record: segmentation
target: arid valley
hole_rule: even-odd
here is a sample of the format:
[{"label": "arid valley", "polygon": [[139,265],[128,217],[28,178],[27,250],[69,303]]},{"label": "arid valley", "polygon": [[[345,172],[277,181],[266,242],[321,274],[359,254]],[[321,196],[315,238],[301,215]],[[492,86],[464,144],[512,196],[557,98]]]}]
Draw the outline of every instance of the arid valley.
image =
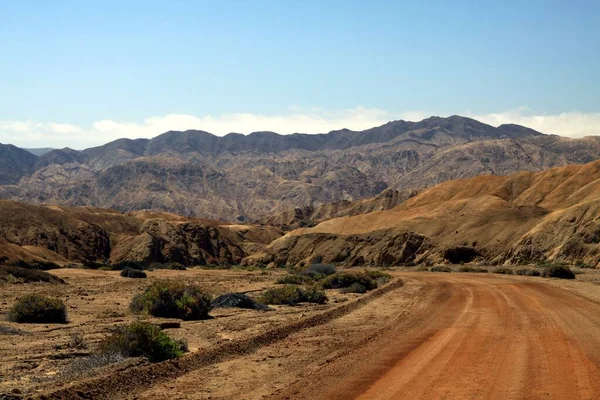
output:
[{"label": "arid valley", "polygon": [[596,0],[413,0],[101,1],[0,1],[0,400],[600,400],[600,38],[600,1]]}]

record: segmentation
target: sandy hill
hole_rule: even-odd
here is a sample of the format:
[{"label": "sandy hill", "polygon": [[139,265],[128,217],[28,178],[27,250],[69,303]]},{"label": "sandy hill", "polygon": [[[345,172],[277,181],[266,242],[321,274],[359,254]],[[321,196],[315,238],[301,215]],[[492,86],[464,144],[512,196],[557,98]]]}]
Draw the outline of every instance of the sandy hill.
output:
[{"label": "sandy hill", "polygon": [[367,264],[384,265],[426,260],[438,261],[444,258],[459,262],[467,262],[478,259],[496,263],[522,263],[546,260],[584,261],[597,266],[600,261],[600,161],[582,165],[571,165],[540,172],[522,172],[505,176],[487,175],[445,182],[422,192],[390,210],[327,220],[314,227],[297,229],[276,240],[262,253],[248,258],[245,262],[274,262],[284,264],[318,260],[329,262],[343,261],[352,264]]}]

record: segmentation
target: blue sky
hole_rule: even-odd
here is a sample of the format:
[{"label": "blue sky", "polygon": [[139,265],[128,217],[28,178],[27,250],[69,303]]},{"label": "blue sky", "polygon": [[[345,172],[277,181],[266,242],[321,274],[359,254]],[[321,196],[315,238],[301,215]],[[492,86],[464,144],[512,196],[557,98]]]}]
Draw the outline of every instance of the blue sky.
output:
[{"label": "blue sky", "polygon": [[[501,121],[510,117],[520,123],[532,117],[576,116],[584,121],[584,127],[574,127],[573,135],[596,133],[600,119],[600,2],[596,1],[354,1],[150,1],[0,1],[0,141],[29,145],[66,145],[76,139],[80,147],[120,136],[153,136],[169,125],[218,131],[276,129],[288,132],[326,129],[342,123],[356,129],[383,120],[436,115],[464,114]],[[550,133],[570,134],[562,125]],[[303,125],[303,117],[313,122]]]}]

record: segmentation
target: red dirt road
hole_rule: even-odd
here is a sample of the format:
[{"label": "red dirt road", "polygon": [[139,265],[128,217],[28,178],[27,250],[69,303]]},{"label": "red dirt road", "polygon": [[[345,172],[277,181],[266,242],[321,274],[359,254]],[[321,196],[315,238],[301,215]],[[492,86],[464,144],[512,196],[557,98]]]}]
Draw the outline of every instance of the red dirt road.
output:
[{"label": "red dirt road", "polygon": [[[301,329],[280,340],[203,367],[186,369],[150,367],[144,386],[132,382],[121,382],[102,396],[85,396],[86,392],[78,398],[103,398],[163,400],[209,399],[214,400],[237,399],[337,400],[358,399],[600,399],[600,301],[600,286],[589,283],[486,274],[404,272],[393,274],[404,279],[404,284],[327,323]],[[112,383],[107,380],[100,383],[108,387]],[[161,380],[154,372],[161,370]]]},{"label": "red dirt road", "polygon": [[407,318],[404,332],[395,338],[388,336],[380,348],[357,368],[328,389],[311,394],[299,392],[304,398],[411,399],[600,399],[600,305],[596,302],[551,285],[541,280],[522,280],[518,278],[463,274],[410,274],[406,276],[425,282],[431,290],[443,292],[448,296],[441,301],[432,297],[422,312],[431,316],[413,320]]}]

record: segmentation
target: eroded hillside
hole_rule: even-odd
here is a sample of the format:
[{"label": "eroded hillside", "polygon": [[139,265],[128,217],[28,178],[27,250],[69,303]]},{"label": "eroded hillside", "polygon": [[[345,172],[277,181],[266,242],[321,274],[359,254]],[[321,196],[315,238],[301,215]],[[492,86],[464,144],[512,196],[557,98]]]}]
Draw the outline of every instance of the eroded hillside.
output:
[{"label": "eroded hillside", "polygon": [[69,207],[28,205],[9,201],[0,201],[0,258],[7,262],[22,260],[45,260],[64,264],[68,263],[138,261],[149,263],[174,261],[187,265],[200,265],[237,264],[244,257],[259,250],[280,235],[279,229],[269,227],[222,225],[214,221],[187,218],[166,213],[142,212],[123,214],[112,210],[87,207]]},{"label": "eroded hillside", "polygon": [[446,260],[456,262],[468,262],[477,260],[495,263],[525,263],[549,260],[583,261],[596,266],[600,260],[600,161],[583,165],[571,165],[542,172],[522,172],[506,176],[484,176],[446,182],[424,191],[390,210],[326,220],[314,227],[297,229],[276,240],[263,252],[248,258],[244,262],[292,264],[317,260],[325,262],[343,262],[350,265],[395,265],[403,263]]}]

